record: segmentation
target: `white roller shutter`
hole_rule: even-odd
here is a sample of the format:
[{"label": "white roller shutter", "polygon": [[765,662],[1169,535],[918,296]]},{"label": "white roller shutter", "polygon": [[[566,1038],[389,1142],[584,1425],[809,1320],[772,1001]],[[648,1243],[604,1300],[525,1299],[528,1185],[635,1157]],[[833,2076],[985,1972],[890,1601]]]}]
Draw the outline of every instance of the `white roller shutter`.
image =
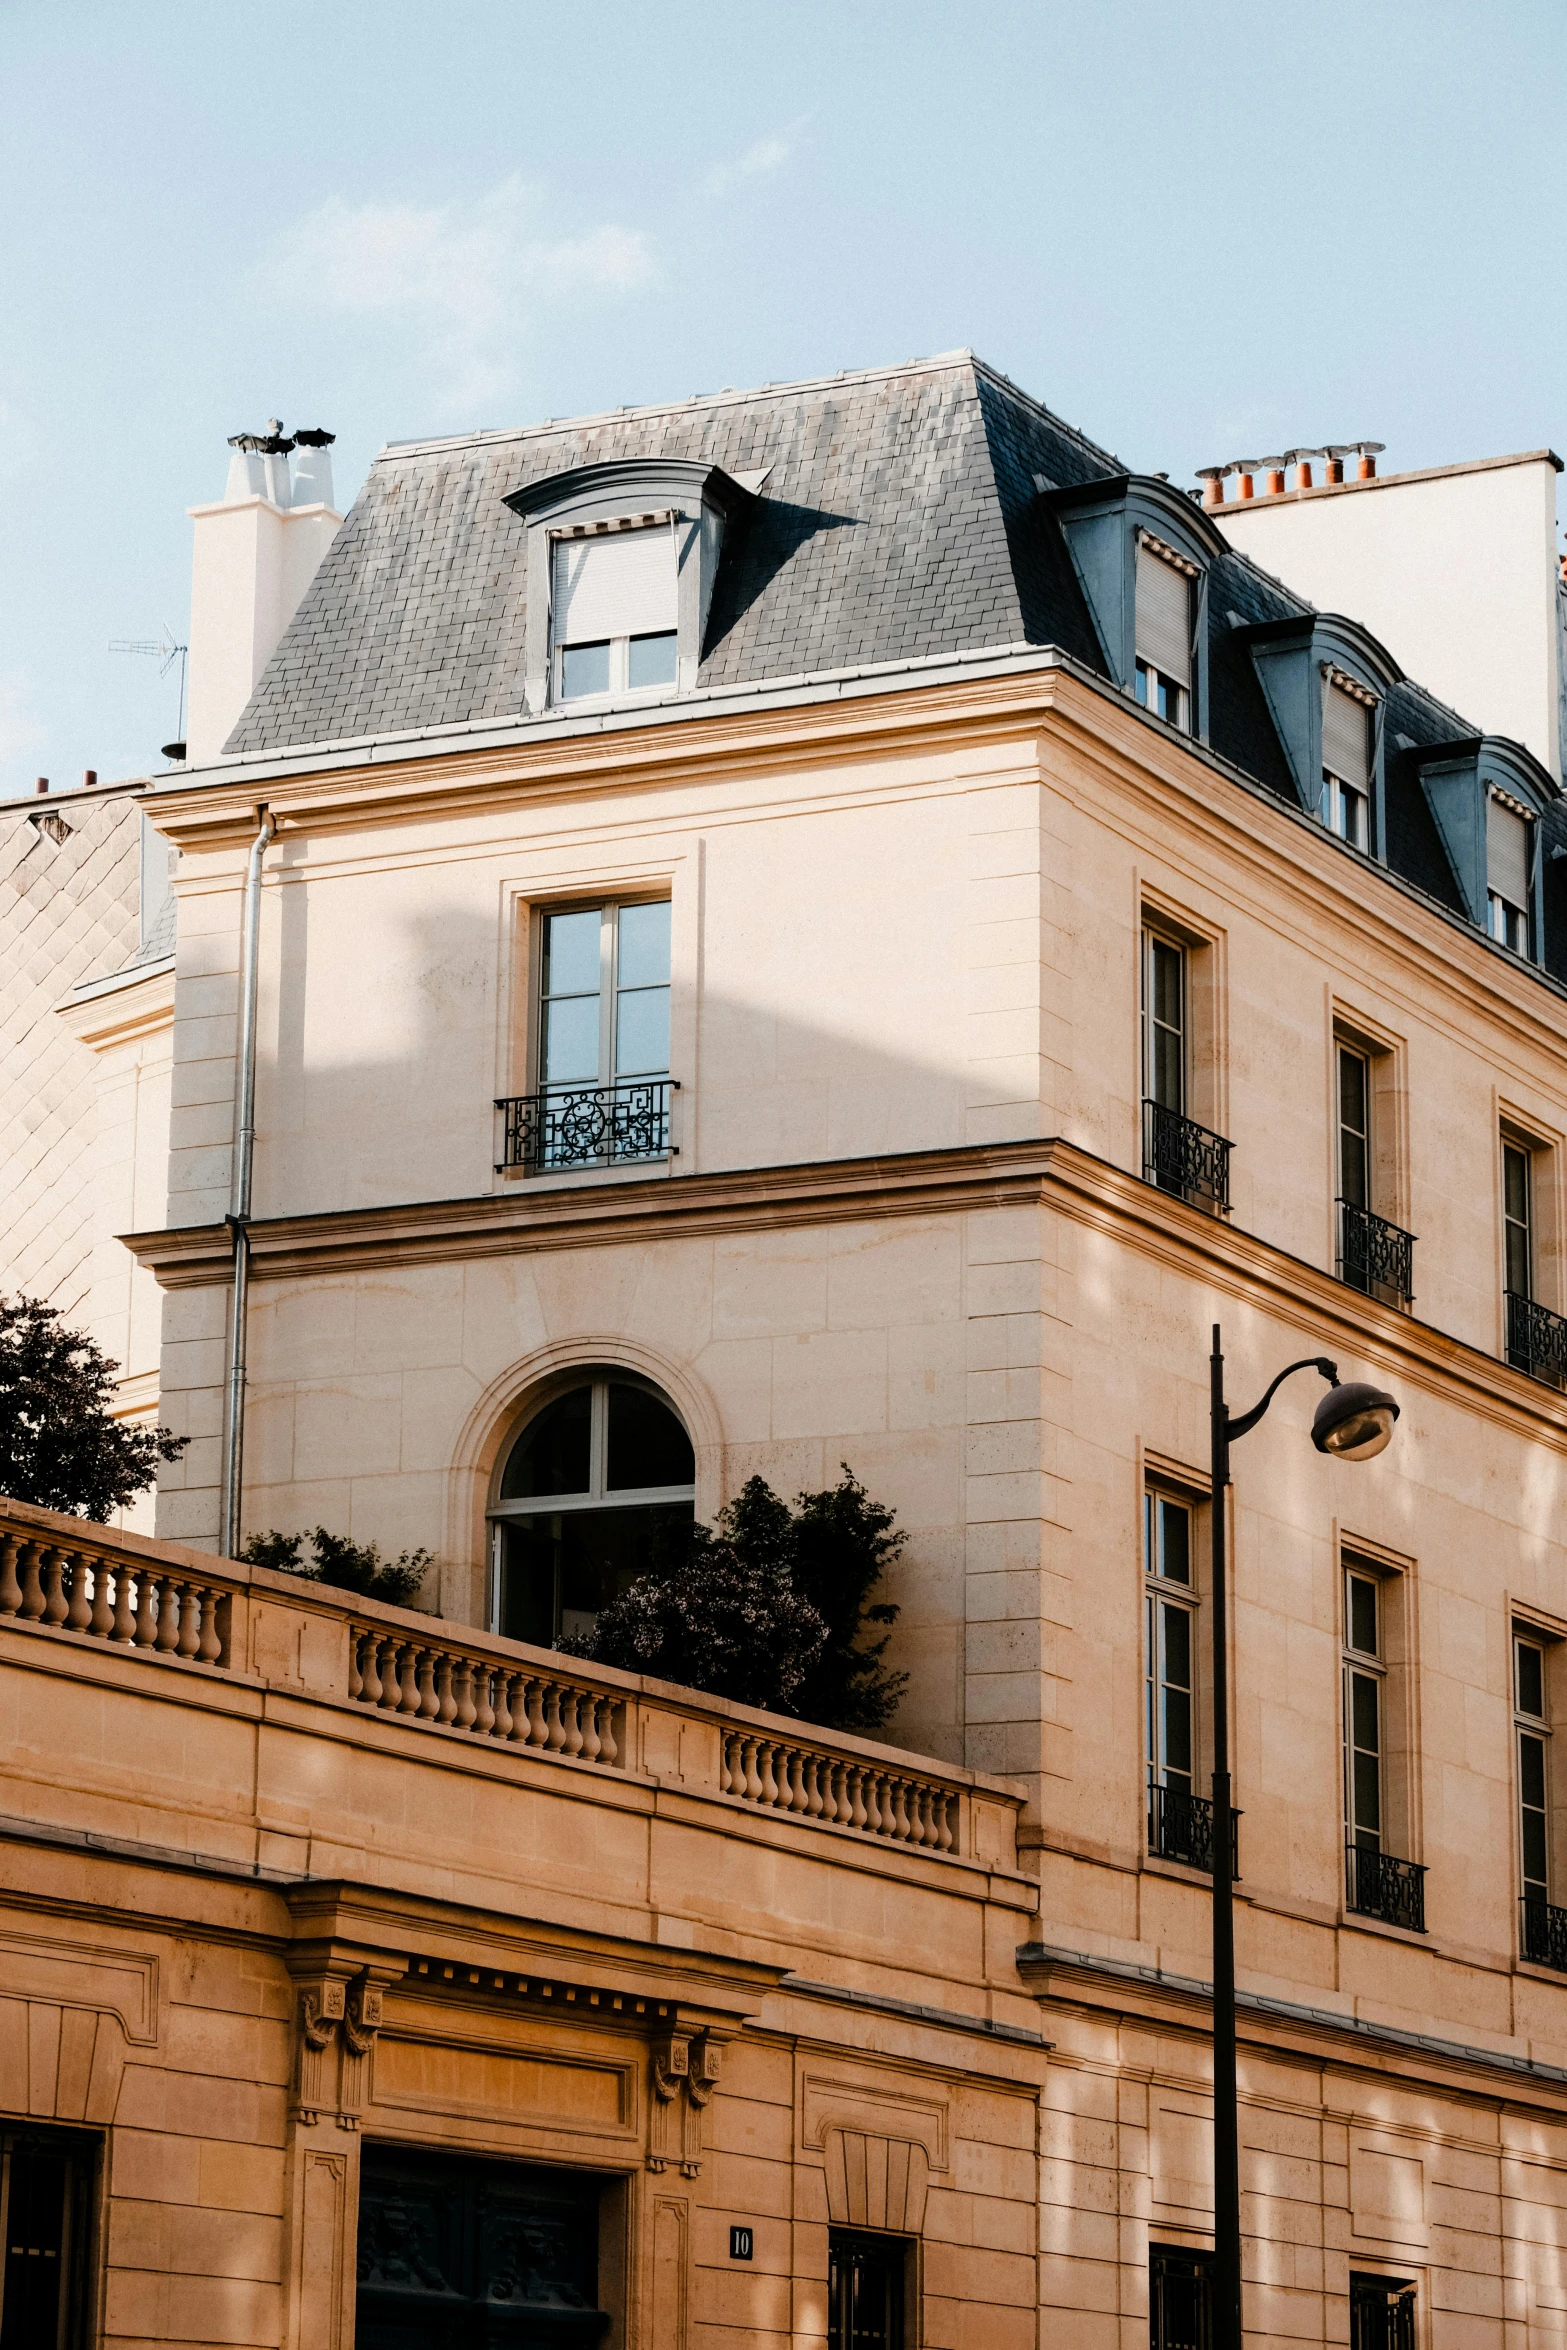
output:
[{"label": "white roller shutter", "polygon": [[1145,544],[1140,544],[1137,553],[1136,599],[1136,656],[1170,679],[1191,688],[1192,582],[1186,574]]},{"label": "white roller shutter", "polygon": [[673,532],[666,524],[558,541],[554,551],[553,634],[556,645],[674,631],[677,626],[677,595]]},{"label": "white roller shutter", "polygon": [[1322,738],[1322,764],[1341,781],[1364,793],[1370,789],[1370,713],[1365,705],[1330,680],[1325,683]]},{"label": "white roller shutter", "polygon": [[1528,910],[1531,825],[1492,795],[1487,798],[1487,876],[1489,889],[1521,910]]}]

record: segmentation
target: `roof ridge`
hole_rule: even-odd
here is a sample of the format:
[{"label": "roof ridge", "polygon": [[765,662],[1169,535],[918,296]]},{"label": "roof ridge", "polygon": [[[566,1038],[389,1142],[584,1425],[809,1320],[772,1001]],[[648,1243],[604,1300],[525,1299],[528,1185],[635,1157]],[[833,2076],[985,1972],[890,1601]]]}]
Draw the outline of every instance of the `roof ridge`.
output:
[{"label": "roof ridge", "polygon": [[829,375],[742,387],[726,387],[715,393],[545,420],[509,428],[485,428],[458,434],[384,443],[373,463],[427,454],[556,436],[565,431],[646,418],[665,417],[752,402],[764,397],[816,392],[950,370],[963,362],[1005,384],[1006,379],[980,361],[967,346],[945,352],[858,370],[845,369]]},{"label": "roof ridge", "polygon": [[1066,435],[1103,462],[1115,474],[1134,472],[1124,461],[1065,420],[999,369],[970,351],[968,356],[977,375],[985,378],[1058,431]]}]

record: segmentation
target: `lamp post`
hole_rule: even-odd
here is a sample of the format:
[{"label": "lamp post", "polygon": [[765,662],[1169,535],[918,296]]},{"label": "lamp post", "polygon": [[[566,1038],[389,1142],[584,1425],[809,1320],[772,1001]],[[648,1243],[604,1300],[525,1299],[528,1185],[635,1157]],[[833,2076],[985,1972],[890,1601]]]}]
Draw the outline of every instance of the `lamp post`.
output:
[{"label": "lamp post", "polygon": [[1225,1490],[1228,1485],[1230,1446],[1261,1421],[1281,1384],[1298,1370],[1315,1369],[1330,1385],[1314,1416],[1311,1440],[1318,1451],[1350,1462],[1373,1458],[1389,1444],[1400,1407],[1391,1395],[1361,1383],[1340,1383],[1335,1363],[1325,1357],[1303,1358],[1281,1370],[1254,1408],[1231,1415],[1225,1400],[1220,1327],[1213,1325],[1211,1364],[1211,1555],[1213,1679],[1212,1871],[1213,2089],[1215,2228],[1213,2350],[1243,2350],[1233,1909],[1234,1834],[1229,1759]]}]

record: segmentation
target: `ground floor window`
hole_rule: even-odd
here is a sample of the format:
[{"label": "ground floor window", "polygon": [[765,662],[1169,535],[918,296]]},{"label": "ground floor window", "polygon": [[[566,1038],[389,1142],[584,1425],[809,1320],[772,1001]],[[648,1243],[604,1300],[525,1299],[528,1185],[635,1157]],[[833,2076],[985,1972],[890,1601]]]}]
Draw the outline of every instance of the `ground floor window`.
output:
[{"label": "ground floor window", "polygon": [[89,2293],[91,2183],[97,2143],[60,2130],[0,2130],[0,2238],[5,2249],[0,2271],[0,2345],[5,2350],[71,2350],[83,2340]]},{"label": "ground floor window", "polygon": [[905,2350],[905,2279],[909,2250],[906,2238],[835,2229],[830,2232],[828,2350]]},{"label": "ground floor window", "polygon": [[1155,2246],[1150,2248],[1150,2339],[1153,2350],[1208,2350],[1212,2337],[1212,2254],[1201,2251]]},{"label": "ground floor window", "polygon": [[357,2350],[535,2350],[586,2350],[599,2344],[610,2320],[598,2304],[598,2212],[602,2183],[591,2175],[367,2144],[362,2161],[358,2238]]},{"label": "ground floor window", "polygon": [[1415,2316],[1416,2290],[1413,2280],[1351,2271],[1350,2280],[1350,2350],[1416,2350]]}]

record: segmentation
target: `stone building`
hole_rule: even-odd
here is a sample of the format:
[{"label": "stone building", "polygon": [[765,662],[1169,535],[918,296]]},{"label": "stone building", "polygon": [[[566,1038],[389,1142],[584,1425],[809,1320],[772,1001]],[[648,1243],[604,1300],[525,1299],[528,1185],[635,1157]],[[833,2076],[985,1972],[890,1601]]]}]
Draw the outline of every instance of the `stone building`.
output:
[{"label": "stone building", "polygon": [[[343,2343],[504,2338],[700,2347],[1196,2343],[1210,2246],[1208,1353],[1218,1323],[1239,1403],[1303,1355],[1396,1392],[1396,1442],[1364,1467],[1315,1454],[1302,1381],[1237,1452],[1231,1512],[1247,2316],[1256,2339],[1517,2349],[1567,2332],[1567,1572],[1556,1508],[1566,1457],[1567,827],[1553,763],[1453,712],[1355,617],[1319,611],[1230,545],[1223,515],[1103,452],[967,353],[896,369],[383,452],[215,760],[159,781],[145,804],[179,856],[167,1205],[125,1238],[162,1300],[160,1409],[192,1442],[161,1488],[152,1543],[10,1511],[0,1596],[14,1888],[11,2172],[72,2225],[82,2320],[116,2341]],[[892,1588],[909,1695],[885,1748],[566,1665],[551,1648],[635,1568],[661,1514],[711,1515],[751,1472],[792,1494],[845,1460],[911,1533]],[[433,1624],[213,1559],[225,1519],[434,1549]],[[246,1222],[232,1223],[246,902],[255,909],[255,1169]],[[243,1366],[242,1479],[225,1420]]]}]

